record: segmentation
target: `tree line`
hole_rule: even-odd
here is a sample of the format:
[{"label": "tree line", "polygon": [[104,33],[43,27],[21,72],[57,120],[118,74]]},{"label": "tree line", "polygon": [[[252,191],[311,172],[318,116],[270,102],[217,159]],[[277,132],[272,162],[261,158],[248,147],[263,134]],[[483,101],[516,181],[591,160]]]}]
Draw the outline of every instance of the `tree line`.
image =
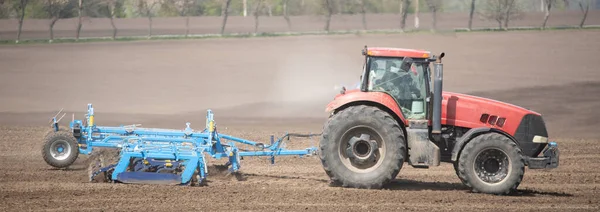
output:
[{"label": "tree line", "polygon": [[419,13],[424,12],[432,16],[431,30],[436,31],[437,17],[438,12],[452,11],[469,12],[469,19],[465,21],[468,29],[472,30],[472,23],[475,15],[484,19],[497,22],[500,29],[507,29],[510,21],[521,17],[524,11],[542,11],[546,13],[540,25],[542,29],[546,28],[548,18],[553,10],[566,8],[573,4],[578,4],[582,13],[580,28],[584,24],[592,0],[443,0],[0,0],[0,18],[13,18],[18,20],[17,43],[20,39],[24,18],[49,19],[49,41],[54,40],[53,27],[59,19],[78,18],[75,40],[79,40],[83,17],[102,18],[109,18],[113,29],[112,38],[116,39],[118,30],[113,20],[120,18],[144,17],[148,19],[148,37],[152,37],[152,18],[157,17],[185,17],[186,32],[184,36],[189,36],[189,18],[200,16],[222,16],[220,33],[224,34],[228,16],[253,16],[255,24],[254,31],[258,32],[259,16],[280,16],[284,18],[290,31],[292,27],[292,16],[307,15],[325,16],[324,30],[329,32],[332,16],[342,14],[361,15],[363,28],[367,29],[366,13],[394,13],[400,15],[399,25],[401,30],[405,30],[407,25],[406,21],[408,14],[414,15],[415,27],[419,27]]}]

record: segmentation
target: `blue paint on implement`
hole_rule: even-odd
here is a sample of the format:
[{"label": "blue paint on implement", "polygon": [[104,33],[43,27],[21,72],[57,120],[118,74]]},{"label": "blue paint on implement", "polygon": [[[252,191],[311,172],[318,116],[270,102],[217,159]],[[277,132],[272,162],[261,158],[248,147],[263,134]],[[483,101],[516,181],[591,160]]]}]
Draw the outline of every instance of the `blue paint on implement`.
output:
[{"label": "blue paint on implement", "polygon": [[[274,156],[294,156],[315,155],[317,150],[315,146],[304,149],[290,150],[283,148],[286,138],[295,137],[302,137],[311,138],[319,134],[292,134],[288,133],[277,139],[271,136],[270,145],[218,133],[213,112],[208,109],[206,119],[206,127],[201,131],[195,131],[190,127],[190,123],[186,123],[186,128],[182,130],[147,128],[140,128],[134,125],[114,127],[102,126],[97,126],[94,121],[94,108],[88,103],[88,109],[84,120],[72,120],[69,126],[79,145],[79,153],[88,155],[93,152],[95,147],[115,148],[120,150],[118,163],[106,165],[91,173],[90,180],[103,173],[107,181],[125,183],[164,184],[191,185],[193,181],[199,184],[205,181],[208,174],[206,156],[218,159],[227,159],[227,164],[230,172],[237,172],[240,168],[240,158],[246,156],[265,156],[270,157],[270,162],[274,163]],[[257,150],[242,150],[236,147],[235,142],[252,146]],[[57,118],[53,118],[53,127],[55,131],[59,131]],[[225,144],[224,140],[231,141]]]}]

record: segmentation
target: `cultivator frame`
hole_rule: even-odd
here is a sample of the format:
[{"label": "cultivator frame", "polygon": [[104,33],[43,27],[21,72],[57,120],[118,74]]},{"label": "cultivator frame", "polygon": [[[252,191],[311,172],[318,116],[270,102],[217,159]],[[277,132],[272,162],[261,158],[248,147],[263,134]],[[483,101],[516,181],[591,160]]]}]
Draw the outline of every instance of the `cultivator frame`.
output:
[{"label": "cultivator frame", "polygon": [[[141,128],[136,125],[114,127],[104,126],[97,126],[94,120],[94,109],[92,104],[88,104],[87,113],[84,120],[72,120],[69,125],[73,138],[49,135],[64,133],[64,130],[60,129],[56,115],[52,120],[53,132],[46,136],[46,143],[43,150],[49,157],[44,157],[47,163],[58,168],[68,167],[72,162],[56,165],[57,158],[69,158],[67,157],[57,157],[62,151],[66,154],[74,154],[75,159],[80,154],[89,155],[98,147],[119,149],[119,159],[117,164],[105,164],[90,174],[90,182],[99,175],[104,174],[105,181],[127,183],[191,185],[194,178],[198,184],[202,184],[208,176],[207,156],[217,159],[228,159],[226,165],[231,173],[236,173],[240,168],[240,158],[246,156],[270,156],[273,164],[275,156],[308,156],[316,154],[317,148],[313,146],[305,149],[289,150],[284,148],[284,139],[292,137],[306,137],[310,138],[320,134],[292,134],[288,133],[277,139],[271,136],[269,145],[224,134],[218,133],[212,110],[207,110],[205,130],[195,132],[188,121],[184,130],[148,128]],[[241,150],[234,143],[238,143],[253,146],[258,150]],[[76,139],[77,147],[63,146],[74,143],[67,140]],[[224,144],[222,140],[230,140]],[[64,152],[68,149],[76,151]],[[63,145],[54,145],[58,142]]]}]

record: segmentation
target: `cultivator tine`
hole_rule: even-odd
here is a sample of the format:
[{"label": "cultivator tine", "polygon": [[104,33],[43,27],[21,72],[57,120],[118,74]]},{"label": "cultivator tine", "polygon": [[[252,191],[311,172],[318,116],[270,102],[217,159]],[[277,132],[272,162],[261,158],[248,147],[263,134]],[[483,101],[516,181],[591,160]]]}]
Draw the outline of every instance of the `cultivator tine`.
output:
[{"label": "cultivator tine", "polygon": [[[271,135],[270,140],[270,145],[272,146],[274,143],[274,137],[275,136]],[[270,159],[272,165],[275,164],[275,158],[273,154]]]}]

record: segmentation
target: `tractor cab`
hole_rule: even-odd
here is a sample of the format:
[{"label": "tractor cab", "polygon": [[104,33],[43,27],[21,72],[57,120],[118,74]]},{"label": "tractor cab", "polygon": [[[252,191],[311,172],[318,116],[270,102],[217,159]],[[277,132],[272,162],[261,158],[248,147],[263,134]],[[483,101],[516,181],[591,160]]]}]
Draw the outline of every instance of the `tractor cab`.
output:
[{"label": "tractor cab", "polygon": [[431,56],[430,52],[426,51],[415,50],[396,48],[366,48],[362,51],[365,56],[365,62],[360,87],[361,91],[366,92],[381,92],[389,94],[396,102],[400,108],[403,115],[406,119],[413,120],[422,120],[427,119],[428,115],[427,110],[427,103],[429,102],[431,90],[430,81],[431,71],[429,63],[436,60],[435,56]]}]

